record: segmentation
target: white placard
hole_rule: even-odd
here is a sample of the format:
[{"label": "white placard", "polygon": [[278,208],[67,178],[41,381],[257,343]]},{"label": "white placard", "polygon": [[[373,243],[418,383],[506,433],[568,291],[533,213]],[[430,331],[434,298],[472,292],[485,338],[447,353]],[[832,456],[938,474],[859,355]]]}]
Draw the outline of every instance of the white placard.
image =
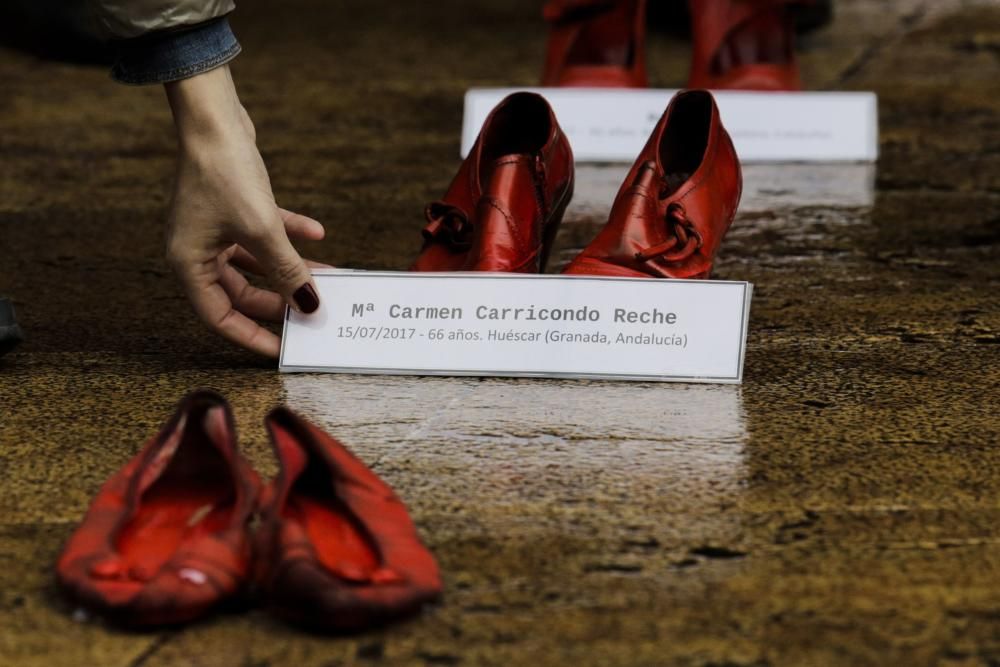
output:
[{"label": "white placard", "polygon": [[[878,157],[878,123],[876,94],[868,92],[761,92],[721,91],[714,93],[724,125],[732,138],[738,155],[743,162],[872,162]],[[577,162],[634,162],[676,90],[627,89],[534,88],[529,90],[542,94],[550,103],[559,122],[568,137]],[[463,158],[468,154],[487,115],[503,97],[520,89],[471,89],[466,94],[461,149]]]},{"label": "white placard", "polygon": [[393,374],[511,376],[729,383],[741,382],[752,285],[744,282],[586,277],[484,273],[417,273],[316,270],[314,274],[322,305],[317,312],[307,316],[290,310],[286,317],[280,363],[282,372],[311,371]]}]

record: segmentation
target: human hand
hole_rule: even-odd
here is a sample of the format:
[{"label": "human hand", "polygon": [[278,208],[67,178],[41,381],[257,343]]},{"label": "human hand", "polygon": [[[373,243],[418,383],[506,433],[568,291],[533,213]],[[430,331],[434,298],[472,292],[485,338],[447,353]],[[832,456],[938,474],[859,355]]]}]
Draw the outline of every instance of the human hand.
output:
[{"label": "human hand", "polygon": [[[281,321],[286,304],[304,313],[314,312],[320,303],[308,266],[325,266],[301,259],[289,239],[318,240],[324,237],[323,225],[313,219],[277,207],[267,172],[256,145],[253,125],[238,99],[227,65],[191,78],[166,84],[166,92],[173,111],[180,144],[177,173],[168,222],[167,256],[198,316],[209,328],[231,341],[265,356],[278,357],[281,339],[254,320]],[[253,287],[239,269],[265,276],[274,291]]]}]

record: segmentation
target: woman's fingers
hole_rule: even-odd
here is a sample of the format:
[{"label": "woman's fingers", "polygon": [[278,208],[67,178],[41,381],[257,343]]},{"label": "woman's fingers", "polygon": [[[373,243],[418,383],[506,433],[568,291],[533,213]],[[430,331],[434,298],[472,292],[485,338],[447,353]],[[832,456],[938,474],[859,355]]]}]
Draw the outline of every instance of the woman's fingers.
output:
[{"label": "woman's fingers", "polygon": [[221,283],[221,276],[212,266],[177,266],[177,272],[187,295],[197,315],[210,329],[232,342],[257,353],[274,358],[278,356],[280,349],[280,338],[249,318],[234,307],[229,295]]},{"label": "woman's fingers", "polygon": [[279,207],[278,210],[284,224],[289,237],[304,240],[320,240],[324,238],[325,234],[325,230],[322,224],[316,220],[308,217]]},{"label": "woman's fingers", "polygon": [[241,247],[237,245],[235,250],[229,260],[231,264],[244,271],[260,276],[265,275],[262,267],[255,257]]},{"label": "woman's fingers", "polygon": [[304,261],[291,243],[280,219],[272,219],[263,224],[251,225],[244,229],[235,230],[237,234],[236,240],[258,260],[264,275],[273,289],[281,294],[292,307],[306,314],[315,312],[320,307],[320,300],[309,270]]},{"label": "woman's fingers", "polygon": [[[260,276],[265,275],[264,270],[260,263],[255,257],[240,246],[235,246],[235,249],[230,258],[230,262],[238,268],[249,273]],[[307,266],[311,269],[335,268],[333,266],[320,262],[308,259],[304,259]]]},{"label": "woman's fingers", "polygon": [[225,291],[235,309],[251,318],[275,322],[279,322],[283,320],[285,308],[285,301],[279,294],[252,286],[243,275],[233,267],[228,265],[222,265],[219,279],[219,283]]}]

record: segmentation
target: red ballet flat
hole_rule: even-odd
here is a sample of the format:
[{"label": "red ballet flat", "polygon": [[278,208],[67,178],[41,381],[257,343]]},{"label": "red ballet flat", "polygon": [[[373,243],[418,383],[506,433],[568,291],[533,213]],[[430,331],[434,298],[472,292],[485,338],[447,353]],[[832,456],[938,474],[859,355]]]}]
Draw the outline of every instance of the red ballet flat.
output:
[{"label": "red ballet flat", "polygon": [[419,537],[403,503],[391,489],[335,439],[286,408],[276,408],[264,420],[281,467],[279,477],[266,489],[259,540],[261,590],[277,613],[290,621],[324,631],[358,631],[416,611],[440,596],[442,586],[437,564]]},{"label": "red ballet flat", "polygon": [[140,453],[101,487],[84,519],[65,546],[56,566],[57,578],[64,590],[82,606],[126,625],[147,626],[183,623],[198,619],[224,599],[235,596],[250,579],[252,568],[252,542],[248,530],[260,487],[259,479],[237,450],[235,427],[230,407],[220,395],[200,390],[182,399],[173,416]]},{"label": "red ballet flat", "polygon": [[645,52],[646,14],[646,0],[549,0],[544,7],[544,16],[550,25],[546,59],[542,79],[542,86],[603,87],[648,87]]},{"label": "red ballet flat", "polygon": [[742,189],[741,168],[730,138],[722,125],[714,99],[708,91],[692,90],[679,92],[671,101],[619,190],[606,224],[594,240],[563,270],[565,274],[688,279],[708,277],[717,251],[735,216]]},{"label": "red ballet flat", "polygon": [[793,91],[802,89],[794,48],[795,24],[792,8],[804,4],[808,4],[808,0],[689,0],[692,28],[693,50],[688,88],[729,89],[768,91]]}]

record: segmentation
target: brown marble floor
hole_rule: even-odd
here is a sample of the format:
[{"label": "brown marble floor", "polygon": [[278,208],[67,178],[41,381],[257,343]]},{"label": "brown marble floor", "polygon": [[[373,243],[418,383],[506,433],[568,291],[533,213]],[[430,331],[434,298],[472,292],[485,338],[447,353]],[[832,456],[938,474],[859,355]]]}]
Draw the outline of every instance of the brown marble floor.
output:
[{"label": "brown marble floor", "polygon": [[[161,89],[118,87],[98,68],[48,62],[0,49],[0,293],[13,297],[28,339],[0,367],[0,666],[92,666],[574,665],[1000,665],[1000,171],[1000,5],[962,0],[838,0],[836,24],[807,38],[802,63],[810,88],[876,90],[880,96],[882,158],[876,168],[787,165],[748,167],[746,203],[724,246],[716,276],[756,283],[745,383],[741,388],[496,380],[289,376],[203,332],[162,260],[162,223],[172,167],[173,138]],[[100,483],[138,449],[186,390],[214,386],[234,401],[247,453],[263,472],[275,470],[259,423],[268,406],[285,401],[338,434],[402,494],[445,572],[446,602],[409,623],[353,638],[307,636],[255,610],[228,610],[188,629],[133,635],[77,618],[53,590],[52,560]],[[418,247],[422,204],[440,195],[455,170],[463,90],[470,86],[532,84],[545,43],[535,0],[492,0],[396,3],[246,0],[233,18],[245,50],[233,70],[257,130],[279,202],[328,223],[328,239],[305,248],[307,254],[337,265],[389,269],[404,267]],[[600,187],[614,187],[616,169],[588,168],[561,236],[562,259],[591,236],[606,208]],[[686,44],[657,34],[650,49],[656,85],[679,85],[686,73]]]}]

